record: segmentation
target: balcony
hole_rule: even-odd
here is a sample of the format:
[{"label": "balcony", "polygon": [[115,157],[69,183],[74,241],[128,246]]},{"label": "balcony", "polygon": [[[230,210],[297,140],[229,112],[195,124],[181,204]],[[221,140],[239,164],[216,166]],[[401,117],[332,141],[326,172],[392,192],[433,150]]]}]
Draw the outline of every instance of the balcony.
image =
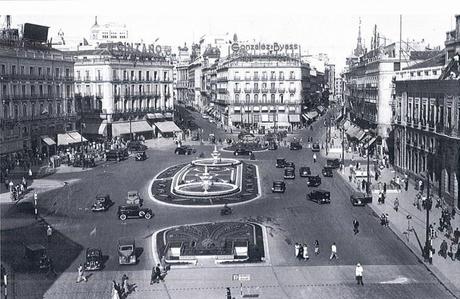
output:
[{"label": "balcony", "polygon": [[279,88],[278,91],[280,93],[285,93],[285,88]]},{"label": "balcony", "polygon": [[245,93],[251,93],[252,89],[250,88],[244,88]]},{"label": "balcony", "polygon": [[296,88],[289,88],[289,93],[295,93],[296,92]]},{"label": "balcony", "polygon": [[74,81],[75,77],[74,79],[74,76],[65,76],[64,79],[66,81]]},{"label": "balcony", "polygon": [[276,93],[277,91],[277,89],[275,88],[270,88],[270,93]]},{"label": "balcony", "polygon": [[234,93],[240,93],[241,92],[241,88],[234,88]]},{"label": "balcony", "polygon": [[262,76],[261,80],[263,81],[267,81],[268,79],[268,77],[264,76]]},{"label": "balcony", "polygon": [[268,88],[263,88],[261,89],[262,93],[268,93]]},{"label": "balcony", "polygon": [[120,82],[121,80],[121,79],[117,77],[113,77],[112,80],[114,82]]},{"label": "balcony", "polygon": [[228,81],[227,77],[219,77],[215,80],[218,82],[224,82]]},{"label": "balcony", "polygon": [[270,79],[271,81],[275,81],[276,79],[276,77],[275,76],[271,76]]},{"label": "balcony", "polygon": [[229,93],[228,92],[226,88],[219,88],[217,89],[218,93],[225,94]]},{"label": "balcony", "polygon": [[428,128],[430,131],[434,131],[435,129],[435,125],[433,121],[429,121],[428,124]]},{"label": "balcony", "polygon": [[260,89],[258,88],[254,88],[253,91],[253,93],[260,93]]},{"label": "balcony", "polygon": [[258,76],[254,76],[253,79],[255,81],[259,81],[260,79],[260,77]]}]

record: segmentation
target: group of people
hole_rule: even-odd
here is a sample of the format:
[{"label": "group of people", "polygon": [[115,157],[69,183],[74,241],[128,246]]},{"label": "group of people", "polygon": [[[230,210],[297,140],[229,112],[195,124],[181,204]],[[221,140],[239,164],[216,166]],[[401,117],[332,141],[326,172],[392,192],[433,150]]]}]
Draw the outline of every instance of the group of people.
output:
[{"label": "group of people", "polygon": [[[302,260],[306,261],[309,260],[309,255],[307,242],[303,244],[296,242],[294,246],[295,252],[295,256],[298,260]],[[331,244],[331,251],[330,260],[339,258],[338,257],[337,252],[337,248],[335,242]],[[314,254],[319,256],[320,252],[320,245],[318,240],[315,240],[313,244],[314,250]]]},{"label": "group of people", "polygon": [[128,282],[129,278],[126,274],[123,274],[121,281],[121,283],[117,283],[114,279],[112,282],[112,299],[116,299],[125,298],[131,293],[132,285],[131,286]]},{"label": "group of people", "polygon": [[[441,244],[439,249],[438,254],[446,259],[448,255],[452,260],[453,261],[460,261],[460,247],[458,243],[458,238],[456,243],[455,240],[451,240],[449,246],[446,240],[444,239]],[[457,230],[455,231],[458,231],[458,227]]]},{"label": "group of people", "polygon": [[27,181],[25,177],[23,177],[20,183],[16,184],[11,180],[6,179],[5,181],[5,185],[6,187],[9,191],[10,192],[12,201],[17,201],[22,198],[25,193],[27,192],[28,188],[28,186]]}]

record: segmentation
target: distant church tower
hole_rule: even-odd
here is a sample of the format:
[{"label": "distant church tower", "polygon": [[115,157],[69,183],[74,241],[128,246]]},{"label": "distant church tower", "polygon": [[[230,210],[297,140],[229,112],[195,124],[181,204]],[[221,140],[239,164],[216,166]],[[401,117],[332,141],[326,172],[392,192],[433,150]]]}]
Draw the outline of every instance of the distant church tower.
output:
[{"label": "distant church tower", "polygon": [[353,52],[354,56],[356,56],[358,57],[364,54],[365,51],[364,50],[362,42],[361,31],[361,18],[359,18],[359,28],[357,41],[357,45]]}]

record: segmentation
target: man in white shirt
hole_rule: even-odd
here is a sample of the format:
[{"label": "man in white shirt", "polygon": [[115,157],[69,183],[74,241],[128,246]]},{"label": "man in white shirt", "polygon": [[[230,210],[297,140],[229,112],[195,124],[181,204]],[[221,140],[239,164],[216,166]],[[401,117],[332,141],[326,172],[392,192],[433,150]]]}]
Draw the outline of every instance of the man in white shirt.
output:
[{"label": "man in white shirt", "polygon": [[333,258],[337,259],[338,258],[337,254],[337,250],[335,242],[331,245],[331,251],[330,260],[334,259]]},{"label": "man in white shirt", "polygon": [[357,263],[357,265],[355,271],[356,278],[358,286],[359,284],[363,285],[363,281],[362,279],[363,273],[363,269],[361,265],[359,264],[361,263]]}]

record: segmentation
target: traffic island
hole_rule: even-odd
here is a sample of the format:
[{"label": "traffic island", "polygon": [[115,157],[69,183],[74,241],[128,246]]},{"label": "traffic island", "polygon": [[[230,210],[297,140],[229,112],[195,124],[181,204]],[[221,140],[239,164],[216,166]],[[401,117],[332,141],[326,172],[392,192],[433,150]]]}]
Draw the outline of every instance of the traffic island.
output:
[{"label": "traffic island", "polygon": [[185,206],[211,206],[229,204],[235,204],[249,201],[258,198],[260,194],[260,186],[258,168],[256,165],[234,159],[220,158],[220,154],[215,150],[211,158],[195,160],[191,162],[172,166],[164,170],[153,179],[150,189],[152,198],[162,203],[167,204]]},{"label": "traffic island", "polygon": [[174,227],[163,230],[156,234],[156,249],[159,260],[163,260],[170,265],[197,265],[211,259],[216,264],[230,264],[253,263],[259,263],[265,260],[263,229],[261,225],[247,222],[220,222],[218,223],[209,223]]}]

